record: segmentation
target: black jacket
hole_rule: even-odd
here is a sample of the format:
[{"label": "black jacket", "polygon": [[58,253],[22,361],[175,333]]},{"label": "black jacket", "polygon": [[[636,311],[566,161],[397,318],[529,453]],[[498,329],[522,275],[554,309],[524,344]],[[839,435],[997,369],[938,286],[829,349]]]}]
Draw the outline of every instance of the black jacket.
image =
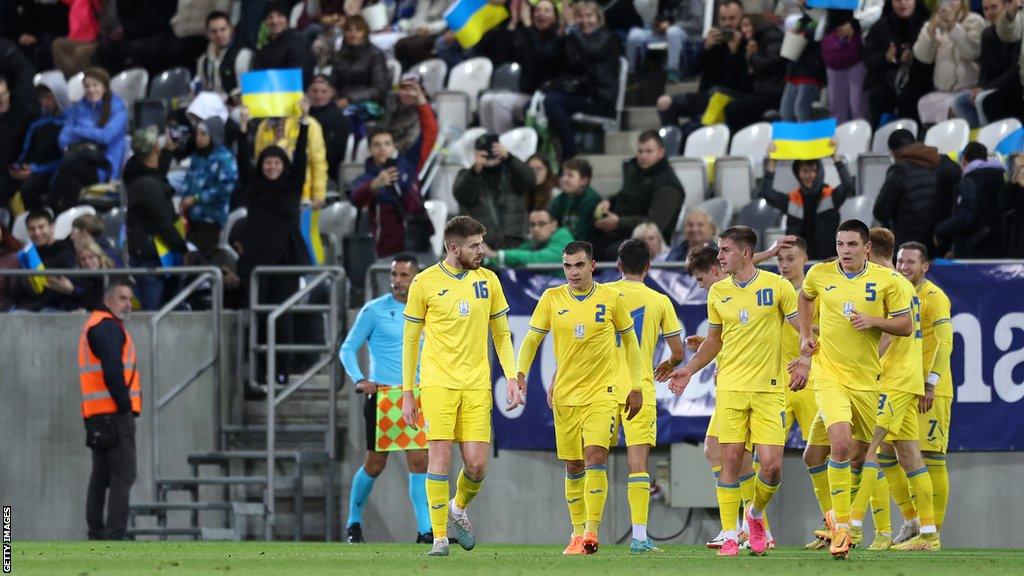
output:
[{"label": "black jacket", "polygon": [[889,168],[873,209],[874,218],[894,232],[897,246],[908,241],[918,241],[929,247],[933,254],[937,252],[933,241],[935,227],[950,215],[954,189],[961,176],[961,168],[947,156],[938,154],[936,148],[915,143],[897,152],[895,164]]},{"label": "black jacket", "polygon": [[[788,61],[782,57],[780,53],[783,40],[783,33],[779,28],[765,22],[755,33],[754,37],[758,48],[757,52],[751,56],[747,60],[751,78],[753,92],[757,94],[776,94],[781,97],[784,87],[783,82]],[[747,49],[745,40],[740,49],[745,54]]]},{"label": "black jacket", "polygon": [[134,156],[128,161],[124,171],[124,181],[127,186],[128,209],[126,222],[128,253],[132,258],[148,260],[154,260],[158,258],[153,238],[158,235],[172,251],[185,255],[188,250],[184,239],[175,227],[177,217],[172,200],[174,192],[166,177],[166,170],[172,155],[164,150],[161,154],[160,167],[151,168],[144,165],[141,158]]},{"label": "black jacket", "polygon": [[177,3],[164,0],[116,0],[117,13],[126,40],[144,40],[162,37],[173,38],[174,34],[170,22],[176,13]]},{"label": "black jacket", "polygon": [[685,198],[684,188],[665,158],[649,168],[641,169],[634,158],[623,164],[623,188],[610,199],[610,210],[620,217],[617,229],[612,232],[611,236],[626,238],[630,236],[637,225],[649,221],[656,224],[667,242],[671,241],[672,234]]},{"label": "black jacket", "polygon": [[986,162],[982,166],[973,168],[969,165],[965,174],[956,187],[952,215],[936,227],[935,234],[943,243],[942,249],[951,244],[954,256],[959,259],[971,259],[1000,258],[1003,254],[1003,226],[1004,214],[999,210],[998,199],[1004,185],[1005,172],[996,160],[993,164]]},{"label": "black jacket", "polygon": [[1004,215],[1004,258],[1024,258],[1024,187],[1012,181],[1005,184],[1000,194],[998,204],[1000,213]]},{"label": "black jacket", "polygon": [[698,92],[707,93],[714,87],[723,87],[737,92],[750,93],[753,87],[751,76],[749,72],[744,50],[742,44],[736,53],[732,53],[724,41],[706,50],[702,49],[695,60],[693,67],[694,72],[700,74]]},{"label": "black jacket", "polygon": [[[11,297],[18,309],[32,311],[40,311],[44,309],[72,310],[77,308],[77,302],[75,298],[55,291],[47,287],[37,295],[32,288],[27,278],[20,278],[13,286]],[[49,245],[36,248],[40,258],[47,269],[76,269],[76,260],[74,246],[70,240],[59,240]]]},{"label": "black jacket", "polygon": [[589,35],[584,35],[578,28],[570,33],[565,39],[565,60],[560,77],[555,82],[556,90],[563,89],[568,92],[587,96],[586,113],[610,117],[615,115],[615,106],[618,93],[621,47],[617,36],[608,27],[602,27]]},{"label": "black jacket", "polygon": [[604,14],[606,26],[612,30],[620,31],[627,31],[635,27],[643,27],[644,24],[632,1],[614,0],[602,0],[599,3]]},{"label": "black jacket", "polygon": [[359,46],[343,45],[340,51],[335,54],[332,61],[332,77],[334,85],[338,88],[338,96],[348,99],[352,103],[371,101],[383,104],[391,83],[386,64],[386,57],[382,50],[368,40]]},{"label": "black jacket", "polygon": [[300,68],[303,72],[303,89],[307,88],[313,77],[314,58],[311,50],[296,30],[288,29],[262,48],[256,51],[251,62],[251,70],[259,70],[281,68]]},{"label": "black jacket", "polygon": [[[131,413],[131,402],[129,389],[124,380],[124,365],[122,359],[122,352],[125,341],[125,331],[122,321],[109,318],[101,321],[87,332],[87,341],[92,352],[100,361],[105,384],[118,409],[118,413]],[[109,311],[104,306],[102,309]]]},{"label": "black jacket", "polygon": [[[893,86],[900,66],[899,57],[901,50],[912,50],[922,26],[927,24],[929,17],[928,10],[923,2],[915,2],[915,11],[908,20],[899,19],[892,10],[892,0],[886,0],[881,18],[871,27],[864,41],[863,58],[867,72],[864,84],[865,91],[877,85]],[[930,68],[915,60],[911,64],[912,82],[925,81],[921,89],[922,94],[928,91],[931,85]],[[897,48],[897,63],[890,63],[886,57],[890,43],[895,44]]]},{"label": "black jacket", "polygon": [[556,30],[550,30],[545,33],[541,33],[533,27],[521,28],[517,31],[514,47],[521,68],[520,85],[520,92],[530,94],[541,88],[544,84],[555,77],[560,69],[564,58],[564,37],[557,34]]},{"label": "black jacket", "polygon": [[453,189],[454,197],[458,201],[461,214],[468,215],[482,223],[487,229],[487,243],[494,248],[517,248],[526,238],[526,195],[536,183],[532,170],[516,157],[510,155],[503,163],[493,168],[484,168],[479,174],[472,168],[462,170],[457,174]]},{"label": "black jacket", "polygon": [[1019,89],[1020,82],[1019,77],[1018,61],[1021,50],[1021,42],[1007,43],[999,39],[994,26],[989,25],[983,31],[981,37],[981,55],[978,61],[980,68],[978,85],[986,89],[991,88],[1009,90]]},{"label": "black jacket", "polygon": [[349,119],[344,115],[343,111],[332,102],[325,106],[310,109],[310,115],[320,124],[325,144],[329,178],[337,181],[339,168],[343,157],[350,129]]},{"label": "black jacket", "polygon": [[69,10],[68,5],[59,0],[18,0],[14,3],[17,15],[14,19],[11,37],[16,38],[25,33],[34,35],[49,34],[55,38],[67,36],[69,29],[68,14]]},{"label": "black jacket", "polygon": [[36,72],[34,65],[27,59],[16,44],[4,38],[0,38],[0,75],[6,79],[8,91],[10,92],[10,110],[0,116],[0,164],[6,165],[12,162],[20,150],[24,131],[33,120],[39,116],[40,109],[33,82],[33,78]]},{"label": "black jacket", "polygon": [[[824,174],[824,165],[818,160],[818,175],[811,188],[804,188],[802,185],[788,193],[774,191],[774,172],[766,171],[759,194],[770,205],[787,215],[786,234],[799,236],[807,242],[808,255],[811,260],[822,260],[836,255],[835,242],[835,232],[840,223],[839,209],[848,197],[854,193],[853,182],[843,162],[837,163],[836,168],[840,178],[841,184],[825,193]],[[793,172],[799,183],[798,164],[792,163]]]},{"label": "black jacket", "polygon": [[518,61],[518,56],[515,51],[515,32],[508,28],[508,18],[486,32],[470,52],[472,56],[478,56],[487,57],[492,63],[495,68],[505,63]]}]

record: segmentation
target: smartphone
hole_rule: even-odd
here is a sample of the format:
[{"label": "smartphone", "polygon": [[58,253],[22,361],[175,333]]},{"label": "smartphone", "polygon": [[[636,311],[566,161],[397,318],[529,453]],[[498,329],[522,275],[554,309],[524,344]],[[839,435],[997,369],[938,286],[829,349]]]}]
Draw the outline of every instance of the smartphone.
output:
[{"label": "smartphone", "polygon": [[723,41],[727,43],[731,41],[734,31],[730,29],[722,29],[721,33]]}]

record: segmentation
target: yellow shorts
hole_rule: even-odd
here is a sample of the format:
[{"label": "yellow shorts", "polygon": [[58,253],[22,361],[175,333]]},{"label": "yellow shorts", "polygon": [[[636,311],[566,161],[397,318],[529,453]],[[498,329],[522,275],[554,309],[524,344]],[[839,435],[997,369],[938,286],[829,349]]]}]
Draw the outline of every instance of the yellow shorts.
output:
[{"label": "yellow shorts", "polygon": [[585,405],[575,406],[563,406],[555,405],[553,409],[557,457],[561,460],[584,460],[584,446],[598,446],[608,449],[616,431],[618,404],[614,397]]},{"label": "yellow shorts", "polygon": [[820,410],[815,415],[806,439],[808,445],[830,447],[831,444]]},{"label": "yellow shorts", "polygon": [[839,422],[847,422],[851,424],[853,438],[866,443],[870,443],[874,430],[879,397],[879,393],[871,390],[852,390],[840,383],[823,380],[815,380],[815,398],[821,414],[826,429]]},{"label": "yellow shorts", "polygon": [[716,416],[714,409],[709,420],[709,424],[706,433],[706,437],[718,438],[718,428]]},{"label": "yellow shorts", "polygon": [[876,427],[885,429],[887,433],[885,440],[889,442],[901,440],[918,440],[920,435],[918,424],[918,410],[919,396],[905,391],[883,391],[879,396],[876,417]]},{"label": "yellow shorts", "polygon": [[788,439],[790,429],[794,423],[798,424],[801,432],[801,437],[804,441],[808,441],[810,429],[818,411],[813,390],[806,388],[798,392],[786,391],[785,396],[786,400],[785,433]]},{"label": "yellow shorts", "polygon": [[[656,446],[657,426],[657,409],[656,405],[645,402],[632,420],[626,420],[628,413],[625,404],[618,404],[617,422],[622,428],[626,446],[645,444]],[[618,425],[616,425],[611,438],[611,446],[618,445]]]},{"label": "yellow shorts", "polygon": [[720,443],[746,443],[781,446],[785,444],[785,394],[774,392],[745,392],[720,390],[717,395],[715,411],[718,423],[718,438]]},{"label": "yellow shorts", "polygon": [[935,397],[931,408],[928,412],[918,415],[920,438],[920,448],[922,452],[934,452],[946,454],[949,440],[949,428],[951,416],[952,397]]},{"label": "yellow shorts", "polygon": [[464,442],[491,442],[491,428],[492,394],[489,388],[477,390],[460,390],[431,386],[422,388],[420,397],[428,440]]}]

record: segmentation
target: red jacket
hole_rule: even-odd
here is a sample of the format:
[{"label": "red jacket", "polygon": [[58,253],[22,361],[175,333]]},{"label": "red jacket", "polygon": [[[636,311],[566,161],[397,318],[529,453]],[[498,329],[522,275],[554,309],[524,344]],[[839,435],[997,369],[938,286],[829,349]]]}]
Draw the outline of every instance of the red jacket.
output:
[{"label": "red jacket", "polygon": [[93,42],[99,37],[100,31],[98,16],[101,6],[101,0],[63,0],[69,7],[69,28],[68,39],[80,42]]}]

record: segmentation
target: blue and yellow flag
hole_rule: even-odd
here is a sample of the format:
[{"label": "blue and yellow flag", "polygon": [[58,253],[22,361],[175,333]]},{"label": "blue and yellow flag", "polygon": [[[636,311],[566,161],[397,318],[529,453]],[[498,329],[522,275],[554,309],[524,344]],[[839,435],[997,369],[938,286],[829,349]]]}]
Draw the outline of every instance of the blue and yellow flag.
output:
[{"label": "blue and yellow flag", "polygon": [[771,159],[790,160],[811,160],[825,158],[831,156],[835,153],[833,142],[837,125],[836,119],[831,118],[818,121],[798,123],[790,122],[776,122],[772,124],[772,137],[775,148],[770,155]]},{"label": "blue and yellow flag", "polygon": [[492,4],[487,0],[458,0],[445,12],[444,17],[450,30],[454,33],[457,40],[464,49],[468,49],[477,44],[483,35],[509,17],[508,11],[504,6]]},{"label": "blue and yellow flag", "polygon": [[1019,153],[1024,151],[1024,126],[1010,133],[1003,138],[995,148],[994,151],[1001,156],[1007,157],[1015,153]]},{"label": "blue and yellow flag", "polygon": [[[182,266],[184,262],[184,255],[173,251],[169,247],[159,235],[155,235],[153,241],[160,263],[160,267],[166,268]],[[185,223],[184,219],[179,217],[175,223],[175,227],[184,239],[185,236]]]},{"label": "blue and yellow flag", "polygon": [[312,265],[322,265],[324,261],[324,251],[319,226],[320,210],[314,210],[309,206],[304,206],[302,210],[300,224],[302,236],[306,245]]},{"label": "blue and yellow flag", "polygon": [[[18,258],[21,268],[29,270],[44,270],[45,267],[34,244],[30,243],[18,253]],[[33,276],[28,278],[30,284],[34,292],[38,294],[43,292],[47,285],[47,278],[43,276]]]},{"label": "blue and yellow flag", "polygon": [[808,8],[830,9],[853,10],[857,10],[860,4],[860,0],[807,0],[806,4]]},{"label": "blue and yellow flag", "polygon": [[303,96],[302,71],[297,68],[273,69],[244,73],[241,79],[242,100],[244,105],[248,107],[252,118],[275,117],[285,117],[291,115],[295,105]]}]

